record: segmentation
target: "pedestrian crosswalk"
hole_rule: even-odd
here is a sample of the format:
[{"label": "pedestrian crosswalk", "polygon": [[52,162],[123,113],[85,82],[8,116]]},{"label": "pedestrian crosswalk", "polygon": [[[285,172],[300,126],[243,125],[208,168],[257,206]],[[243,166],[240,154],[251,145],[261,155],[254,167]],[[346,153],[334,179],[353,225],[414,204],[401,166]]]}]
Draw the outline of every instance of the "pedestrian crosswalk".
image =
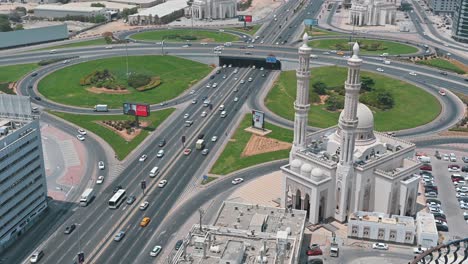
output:
[{"label": "pedestrian crosswalk", "polygon": [[66,167],[77,166],[81,164],[79,157],[76,151],[72,140],[62,140],[64,141],[59,141],[59,147],[63,157],[64,157],[65,165]]}]

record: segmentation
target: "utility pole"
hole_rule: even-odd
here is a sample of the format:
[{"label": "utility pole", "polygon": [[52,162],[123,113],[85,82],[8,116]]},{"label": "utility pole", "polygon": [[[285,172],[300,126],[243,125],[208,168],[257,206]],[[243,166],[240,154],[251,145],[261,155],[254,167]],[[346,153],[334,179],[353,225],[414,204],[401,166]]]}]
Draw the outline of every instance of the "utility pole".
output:
[{"label": "utility pole", "polygon": [[164,57],[164,38],[161,43],[162,56],[163,55]]},{"label": "utility pole", "polygon": [[205,211],[201,208],[198,209],[199,215],[200,231],[200,232],[204,231],[202,229],[202,218],[205,212],[203,212]]},{"label": "utility pole", "polygon": [[128,48],[127,43],[128,45],[128,39],[125,40],[126,56],[126,72],[127,80],[128,82],[129,74],[129,70],[128,55]]}]

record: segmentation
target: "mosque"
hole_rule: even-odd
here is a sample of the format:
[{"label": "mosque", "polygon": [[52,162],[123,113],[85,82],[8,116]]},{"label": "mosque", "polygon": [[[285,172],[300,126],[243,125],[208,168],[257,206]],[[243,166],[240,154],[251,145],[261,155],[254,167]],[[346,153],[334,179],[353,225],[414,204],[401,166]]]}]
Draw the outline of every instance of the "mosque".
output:
[{"label": "mosque", "polygon": [[356,26],[381,26],[389,24],[390,25],[395,25],[396,21],[396,16],[397,6],[401,5],[395,0],[351,0],[351,6],[349,16],[349,24]]},{"label": "mosque", "polygon": [[195,0],[192,5],[193,18],[201,20],[204,19],[223,19],[236,17],[237,13],[237,4],[235,0]]},{"label": "mosque", "polygon": [[345,99],[344,108],[339,117],[338,125],[308,134],[307,129],[309,109],[309,99],[310,57],[312,49],[307,45],[308,37],[305,33],[303,44],[299,49],[299,65],[296,71],[297,83],[297,95],[294,104],[295,113],[293,146],[289,158],[289,164],[282,167],[282,207],[306,210],[309,223],[316,224],[326,219],[333,218],[341,222],[346,222],[351,214],[360,211],[380,212],[392,215],[415,216],[419,177],[412,175],[419,172],[420,163],[415,158],[415,145],[410,142],[375,131],[373,113],[366,105],[359,103],[360,79],[360,68],[363,62],[359,55],[359,46],[356,42],[353,47],[353,54],[348,60],[348,74],[345,83]]}]

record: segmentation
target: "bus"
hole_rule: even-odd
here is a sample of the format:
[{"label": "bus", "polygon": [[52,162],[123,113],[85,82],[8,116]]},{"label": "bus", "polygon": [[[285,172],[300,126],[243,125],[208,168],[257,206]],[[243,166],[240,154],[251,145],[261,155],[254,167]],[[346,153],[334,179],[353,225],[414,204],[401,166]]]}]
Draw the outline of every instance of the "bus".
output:
[{"label": "bus", "polygon": [[94,197],[95,196],[94,191],[92,188],[87,188],[83,193],[80,198],[80,206],[82,206],[84,207],[88,205]]},{"label": "bus", "polygon": [[110,209],[114,209],[118,208],[121,203],[125,200],[126,196],[126,191],[123,189],[119,189],[112,197],[109,201],[109,207]]}]

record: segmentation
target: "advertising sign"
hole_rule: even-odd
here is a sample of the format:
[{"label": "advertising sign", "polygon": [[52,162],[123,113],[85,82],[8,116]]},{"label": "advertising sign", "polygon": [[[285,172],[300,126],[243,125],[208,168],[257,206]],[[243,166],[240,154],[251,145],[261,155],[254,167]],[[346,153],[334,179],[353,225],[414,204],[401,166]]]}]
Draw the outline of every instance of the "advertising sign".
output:
[{"label": "advertising sign", "polygon": [[128,115],[143,117],[145,117],[149,116],[150,112],[150,106],[147,104],[128,103],[124,103],[123,106],[123,114]]},{"label": "advertising sign", "polygon": [[252,16],[250,15],[238,15],[238,21],[243,22],[252,22]]},{"label": "advertising sign", "polygon": [[250,15],[245,15],[244,17],[244,21],[247,22],[252,22],[252,16]]},{"label": "advertising sign", "polygon": [[266,63],[276,63],[277,61],[276,57],[274,56],[269,56],[267,57],[266,58]]},{"label": "advertising sign", "polygon": [[305,19],[304,22],[305,25],[308,26],[317,26],[318,24],[318,19]]},{"label": "advertising sign", "polygon": [[252,110],[252,127],[260,129],[264,129],[264,112],[256,110]]}]

